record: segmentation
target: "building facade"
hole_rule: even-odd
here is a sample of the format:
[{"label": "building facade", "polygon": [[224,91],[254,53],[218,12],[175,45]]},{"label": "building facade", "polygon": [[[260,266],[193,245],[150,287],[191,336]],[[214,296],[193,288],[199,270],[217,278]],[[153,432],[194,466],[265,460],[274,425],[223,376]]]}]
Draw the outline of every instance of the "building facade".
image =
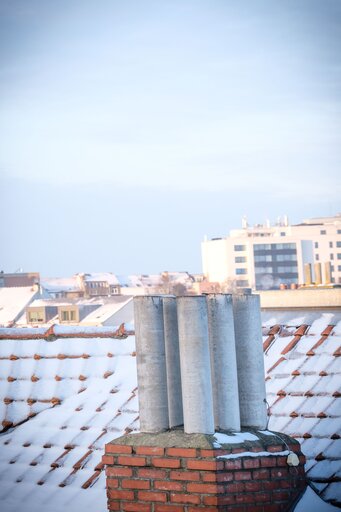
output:
[{"label": "building facade", "polygon": [[203,273],[209,282],[225,283],[231,281],[238,287],[248,287],[259,290],[276,289],[282,286],[293,287],[307,282],[307,266],[311,271],[311,283],[322,284],[341,283],[341,213],[333,217],[328,217],[308,219],[297,225],[290,225],[286,217],[278,222],[273,226],[268,222],[264,225],[249,226],[244,217],[241,229],[232,230],[229,236],[222,238],[205,239],[202,243],[202,251]]}]

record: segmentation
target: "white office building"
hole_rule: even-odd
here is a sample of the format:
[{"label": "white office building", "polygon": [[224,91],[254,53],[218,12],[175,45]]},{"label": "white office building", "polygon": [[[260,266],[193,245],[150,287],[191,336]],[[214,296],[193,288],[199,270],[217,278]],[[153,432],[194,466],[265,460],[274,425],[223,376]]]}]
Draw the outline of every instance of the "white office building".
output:
[{"label": "white office building", "polygon": [[270,289],[278,289],[281,285],[291,287],[301,284],[320,284],[341,283],[341,213],[333,217],[306,219],[301,224],[293,225],[289,224],[287,217],[281,219],[272,227],[268,221],[265,225],[249,226],[245,217],[242,222],[242,229],[232,230],[229,236],[222,238],[205,239],[202,243],[202,252],[203,272],[208,281],[212,282],[225,283],[231,281],[239,287],[248,287],[259,290]]}]

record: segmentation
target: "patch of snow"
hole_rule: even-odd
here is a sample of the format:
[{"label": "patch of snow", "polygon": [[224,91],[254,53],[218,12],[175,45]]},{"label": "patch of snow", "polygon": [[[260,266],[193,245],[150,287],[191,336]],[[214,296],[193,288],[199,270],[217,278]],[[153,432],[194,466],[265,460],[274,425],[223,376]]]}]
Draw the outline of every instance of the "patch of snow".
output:
[{"label": "patch of snow", "polygon": [[261,452],[243,452],[235,454],[230,454],[218,456],[217,458],[222,459],[231,459],[243,457],[254,457],[275,456],[286,456],[290,454],[289,450],[284,450],[286,451],[274,452],[269,452],[265,451]]},{"label": "patch of snow", "polygon": [[217,432],[214,434],[214,438],[216,442],[216,444],[220,446],[224,444],[237,444],[242,443],[245,441],[258,441],[259,439],[258,437],[253,434],[246,432],[240,432],[230,435],[229,435],[222,433]]},{"label": "patch of snow", "polygon": [[339,508],[333,506],[325,502],[308,486],[304,494],[296,506],[293,512],[334,512],[339,511]]}]

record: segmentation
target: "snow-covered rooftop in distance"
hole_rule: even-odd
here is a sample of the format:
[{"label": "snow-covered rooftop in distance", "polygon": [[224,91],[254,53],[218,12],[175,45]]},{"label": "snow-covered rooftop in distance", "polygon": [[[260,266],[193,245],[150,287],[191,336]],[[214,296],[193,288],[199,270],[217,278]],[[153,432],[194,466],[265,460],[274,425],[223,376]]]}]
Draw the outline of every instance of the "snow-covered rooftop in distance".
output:
[{"label": "snow-covered rooftop in distance", "polygon": [[123,296],[117,296],[110,299],[105,300],[104,304],[97,309],[93,311],[83,319],[80,323],[80,325],[96,325],[100,324],[104,322],[117,313],[131,302],[131,316],[125,319],[125,323],[131,323],[133,320],[133,307],[132,305],[133,297],[125,295]]},{"label": "snow-covered rooftop in distance", "polygon": [[20,316],[24,309],[33,299],[38,292],[38,288],[29,286],[30,287],[0,287],[0,325],[5,327],[9,325]]},{"label": "snow-covered rooftop in distance", "polygon": [[101,282],[106,282],[111,285],[116,285],[120,284],[115,274],[107,272],[103,272],[105,273],[97,273],[85,274],[84,278],[86,282],[92,282],[96,281]]},{"label": "snow-covered rooftop in distance", "polygon": [[79,283],[76,276],[73,276],[68,278],[63,277],[63,278],[56,277],[46,278],[42,278],[40,282],[42,288],[51,293],[54,293],[64,291],[79,291],[80,289]]}]

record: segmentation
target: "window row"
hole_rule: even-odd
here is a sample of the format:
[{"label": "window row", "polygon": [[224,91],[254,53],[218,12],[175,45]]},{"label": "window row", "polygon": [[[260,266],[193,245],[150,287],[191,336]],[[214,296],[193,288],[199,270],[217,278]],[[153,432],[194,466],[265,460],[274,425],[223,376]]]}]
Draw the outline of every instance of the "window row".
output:
[{"label": "window row", "polygon": [[274,273],[280,273],[278,274],[285,273],[283,274],[292,273],[297,273],[298,271],[298,267],[296,266],[279,266],[277,267],[255,267],[255,272],[256,274],[260,274],[269,273],[269,274]]},{"label": "window row", "polygon": [[[341,248],[341,241],[336,241],[336,245],[334,245],[338,248]],[[329,247],[332,248],[334,247],[333,241],[329,241]],[[319,243],[317,242],[315,242],[314,245],[315,248],[319,248]]]},{"label": "window row", "polygon": [[256,255],[254,256],[254,260],[255,262],[274,261],[296,261],[297,257],[296,258],[296,254],[272,254],[268,255]]},{"label": "window row", "polygon": [[296,249],[296,244],[294,243],[278,243],[276,244],[260,244],[254,245],[254,251],[269,250],[274,250],[272,251],[287,249]]}]

